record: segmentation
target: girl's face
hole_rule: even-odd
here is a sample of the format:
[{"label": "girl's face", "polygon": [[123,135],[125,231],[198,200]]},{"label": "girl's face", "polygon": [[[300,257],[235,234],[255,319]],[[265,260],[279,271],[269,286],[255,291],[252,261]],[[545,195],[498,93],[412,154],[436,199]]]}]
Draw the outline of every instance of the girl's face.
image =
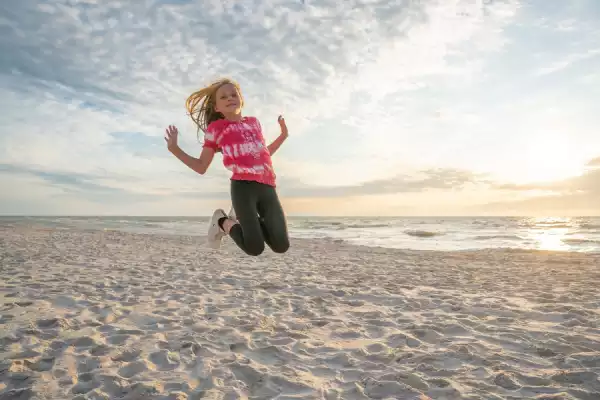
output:
[{"label": "girl's face", "polygon": [[236,87],[232,84],[228,83],[223,85],[216,91],[215,98],[215,110],[221,113],[226,116],[231,116],[239,114],[241,110],[241,97]]}]

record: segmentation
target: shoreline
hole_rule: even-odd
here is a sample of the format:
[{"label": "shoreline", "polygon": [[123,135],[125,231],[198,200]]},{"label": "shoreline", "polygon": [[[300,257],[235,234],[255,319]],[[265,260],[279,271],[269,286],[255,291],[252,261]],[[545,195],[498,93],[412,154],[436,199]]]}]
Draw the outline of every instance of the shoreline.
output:
[{"label": "shoreline", "polygon": [[[311,244],[325,243],[329,245],[334,245],[340,248],[348,247],[363,251],[376,250],[387,252],[412,253],[427,253],[444,254],[489,252],[496,253],[533,253],[550,254],[561,256],[572,254],[594,257],[600,259],[600,251],[566,250],[556,250],[516,247],[496,247],[453,249],[419,249],[409,248],[389,247],[378,245],[369,245],[354,243],[343,239],[330,237],[316,238],[308,238],[293,236],[289,236],[292,242]],[[35,222],[29,224],[22,221],[18,221],[13,224],[0,223],[0,229],[7,228],[15,228],[32,229],[48,231],[67,231],[116,233],[121,234],[147,236],[166,239],[183,238],[197,240],[200,246],[204,246],[205,234],[190,234],[176,233],[131,231],[115,228],[104,228],[91,226],[82,228],[67,225],[63,226],[48,226]],[[230,240],[225,236],[224,243]]]}]

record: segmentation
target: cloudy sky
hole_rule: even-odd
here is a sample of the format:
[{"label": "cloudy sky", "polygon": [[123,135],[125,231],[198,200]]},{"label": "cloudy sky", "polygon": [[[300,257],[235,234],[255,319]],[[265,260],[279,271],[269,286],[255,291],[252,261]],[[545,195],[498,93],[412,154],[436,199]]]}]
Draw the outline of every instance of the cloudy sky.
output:
[{"label": "cloudy sky", "polygon": [[22,0],[0,2],[0,214],[209,215],[215,207],[229,208],[228,175],[218,155],[206,176],[197,175],[168,153],[163,138],[165,126],[176,124],[181,132],[181,146],[196,157],[202,149],[184,106],[188,95],[220,75],[239,80],[246,100],[245,114],[260,117],[268,142],[278,135],[277,115],[285,114],[291,137],[274,157],[280,196],[289,215],[488,215],[493,214],[600,215],[600,2],[596,0],[262,0],[148,0],[144,1],[56,0],[52,2]]}]

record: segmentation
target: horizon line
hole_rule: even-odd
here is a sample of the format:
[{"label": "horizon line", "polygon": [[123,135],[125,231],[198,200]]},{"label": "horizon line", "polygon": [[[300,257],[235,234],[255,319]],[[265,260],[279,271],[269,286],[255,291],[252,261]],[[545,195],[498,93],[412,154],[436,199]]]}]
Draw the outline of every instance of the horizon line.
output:
[{"label": "horizon line", "polygon": [[[376,216],[362,215],[321,215],[299,214],[287,214],[286,217],[299,218],[599,218],[600,214],[596,215],[557,215],[509,214],[471,215],[442,214],[438,215],[380,215]],[[0,218],[43,218],[47,217],[58,218],[71,218],[75,217],[82,218],[116,218],[114,217],[123,218],[211,218],[210,214],[204,215],[136,215],[116,214],[112,215],[90,214],[76,214],[72,215],[64,214],[0,214]]]}]

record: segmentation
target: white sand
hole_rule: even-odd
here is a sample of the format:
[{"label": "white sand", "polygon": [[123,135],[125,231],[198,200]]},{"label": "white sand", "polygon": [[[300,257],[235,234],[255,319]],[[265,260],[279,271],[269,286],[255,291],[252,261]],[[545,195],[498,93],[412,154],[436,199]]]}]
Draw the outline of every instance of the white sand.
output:
[{"label": "white sand", "polygon": [[294,240],[291,251],[283,256],[266,251],[260,258],[247,257],[229,241],[221,252],[207,249],[201,237],[164,237],[118,233],[3,226],[0,232],[0,399],[302,399],[600,399],[600,258],[589,255],[557,254],[539,252],[495,251],[463,253],[421,252],[363,248],[328,242]]}]

